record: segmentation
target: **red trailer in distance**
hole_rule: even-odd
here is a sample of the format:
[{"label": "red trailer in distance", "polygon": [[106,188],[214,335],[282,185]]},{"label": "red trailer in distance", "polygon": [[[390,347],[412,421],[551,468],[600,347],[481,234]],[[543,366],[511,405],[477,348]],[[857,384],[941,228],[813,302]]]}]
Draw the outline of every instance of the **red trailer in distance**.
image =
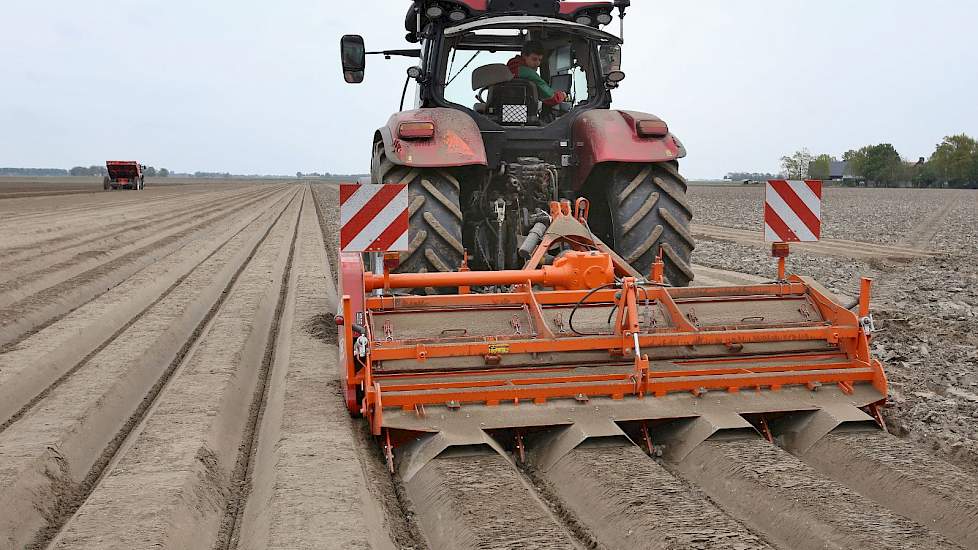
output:
[{"label": "red trailer in distance", "polygon": [[130,189],[140,190],[144,189],[144,166],[135,161],[106,161],[106,167],[109,174],[103,178],[103,190]]}]

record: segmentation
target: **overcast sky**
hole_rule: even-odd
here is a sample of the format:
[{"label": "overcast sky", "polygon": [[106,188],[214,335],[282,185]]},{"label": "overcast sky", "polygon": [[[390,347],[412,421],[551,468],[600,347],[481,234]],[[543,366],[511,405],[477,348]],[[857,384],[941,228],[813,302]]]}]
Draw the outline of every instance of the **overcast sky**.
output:
[{"label": "overcast sky", "polygon": [[[109,158],[129,158],[174,170],[293,174],[297,171],[367,172],[372,133],[396,109],[408,60],[370,57],[364,84],[344,85],[338,61],[338,38],[345,33],[363,33],[369,49],[406,47],[402,23],[408,0],[310,1],[188,0],[50,0],[0,3],[0,166],[47,167],[99,164]],[[776,171],[780,155],[802,148],[835,154],[870,143],[891,142],[906,159],[927,156],[944,135],[965,132],[978,137],[978,2],[886,0],[704,0],[676,2],[635,0],[626,20],[623,68],[628,76],[614,97],[617,106],[661,115],[689,149],[682,170],[693,178],[719,177],[729,171]]]}]

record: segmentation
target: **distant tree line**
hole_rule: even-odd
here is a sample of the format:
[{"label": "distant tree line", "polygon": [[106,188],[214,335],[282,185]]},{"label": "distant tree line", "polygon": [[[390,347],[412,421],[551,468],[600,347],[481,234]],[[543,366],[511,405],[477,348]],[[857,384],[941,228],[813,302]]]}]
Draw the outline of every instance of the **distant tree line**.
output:
[{"label": "distant tree line", "polygon": [[355,181],[361,177],[367,176],[369,174],[334,174],[329,172],[319,173],[320,172],[304,173],[300,171],[295,173],[297,178],[322,178],[347,181]]},{"label": "distant tree line", "polygon": [[[885,187],[900,186],[929,187],[978,188],[978,141],[965,134],[944,137],[929,158],[921,157],[916,161],[905,160],[892,144],[884,143],[847,151],[841,158],[847,163],[843,181],[847,184]],[[839,161],[836,157],[826,154],[813,155],[808,149],[804,149],[781,158],[782,177],[794,179],[830,179],[831,164]]]},{"label": "distant tree line", "polygon": [[193,173],[193,177],[200,178],[230,178],[233,176],[228,172],[221,173],[217,172],[206,172],[198,171]]},{"label": "distant tree line", "polygon": [[94,166],[87,167],[77,166],[73,167],[68,171],[70,176],[102,176],[107,175],[107,171],[105,165],[92,165]]},{"label": "distant tree line", "polygon": [[143,170],[144,174],[148,177],[170,177],[170,171],[165,168],[160,168],[158,169],[152,166],[148,166]]},{"label": "distant tree line", "polygon": [[69,176],[68,170],[51,168],[26,168],[0,167],[0,176]]},{"label": "distant tree line", "polygon": [[[93,165],[88,167],[76,166],[69,169],[43,168],[24,168],[0,167],[0,176],[96,176],[101,177],[107,175],[107,168],[103,165]],[[151,177],[168,177],[172,174],[168,169],[149,166],[143,171],[145,175]]]},{"label": "distant tree line", "polygon": [[726,174],[724,179],[736,181],[739,180],[749,180],[764,181],[772,179],[776,179],[780,177],[779,175],[769,173],[751,172],[731,172]]}]

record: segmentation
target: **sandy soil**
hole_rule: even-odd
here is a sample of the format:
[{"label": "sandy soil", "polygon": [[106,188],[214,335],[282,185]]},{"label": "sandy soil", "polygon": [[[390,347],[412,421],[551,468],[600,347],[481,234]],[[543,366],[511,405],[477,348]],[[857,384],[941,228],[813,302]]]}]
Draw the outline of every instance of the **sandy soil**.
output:
[{"label": "sandy soil", "polygon": [[[234,474],[250,421],[258,411],[252,403],[263,373],[262,362],[271,343],[272,331],[284,277],[288,269],[303,192],[289,191],[293,196],[235,281],[190,352],[170,376],[166,387],[127,438],[115,460],[102,474],[98,484],[60,532],[55,548],[148,547],[210,548],[222,536],[223,519],[241,479]],[[113,525],[112,533],[105,533],[108,525]]]},{"label": "sandy soil", "polygon": [[[627,441],[579,446],[545,471],[517,462],[510,441],[499,441],[505,455],[486,447],[444,453],[408,480],[389,473],[377,442],[341,403],[335,360],[335,282],[338,194],[335,185],[252,181],[147,186],[146,191],[106,193],[65,188],[43,190],[48,196],[3,196],[24,190],[0,183],[0,416],[0,548],[641,548],[978,548],[978,451],[978,389],[976,192],[827,189],[825,210],[827,247],[798,250],[788,262],[793,271],[813,275],[839,293],[854,296],[861,273],[876,279],[874,351],[886,361],[894,395],[885,419],[898,438],[878,432],[834,432],[797,457],[759,438],[712,438],[676,462],[648,455]],[[775,265],[755,234],[761,191],[756,188],[693,186],[691,190],[700,242],[694,256],[700,283],[739,284],[772,278]]]},{"label": "sandy soil", "polygon": [[937,533],[866,499],[851,489],[827,479],[793,456],[759,438],[745,440],[709,440],[700,445],[681,463],[675,467],[682,476],[699,486],[725,510],[769,537],[783,548],[818,550],[828,548],[925,548],[934,549],[959,547]]},{"label": "sandy soil", "polygon": [[536,473],[548,492],[567,503],[574,515],[607,546],[617,548],[694,549],[733,549],[742,550],[771,548],[760,537],[716,507],[703,492],[671,474],[633,445],[624,446],[618,445],[581,446],[565,456],[550,471]]}]

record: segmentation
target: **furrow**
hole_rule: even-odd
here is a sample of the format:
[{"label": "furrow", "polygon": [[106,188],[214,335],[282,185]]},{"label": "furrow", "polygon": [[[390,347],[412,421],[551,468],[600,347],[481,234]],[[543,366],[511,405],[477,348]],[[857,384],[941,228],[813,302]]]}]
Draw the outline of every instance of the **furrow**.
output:
[{"label": "furrow", "polygon": [[[164,212],[153,211],[145,215],[125,215],[117,217],[94,215],[87,221],[103,223],[78,228],[67,234],[40,239],[34,236],[18,246],[13,246],[8,240],[6,249],[0,251],[0,256],[6,268],[1,280],[7,280],[31,271],[36,271],[54,263],[67,252],[92,248],[104,251],[133,241],[171,221],[203,215],[230,204],[259,196],[273,190],[266,188],[236,193],[183,204],[183,208],[176,211]],[[106,219],[112,222],[105,224]]]},{"label": "furrow", "polygon": [[77,232],[81,224],[108,224],[119,218],[131,218],[138,215],[165,212],[172,206],[176,198],[183,204],[193,204],[199,202],[210,202],[228,194],[237,192],[240,187],[219,190],[172,189],[168,193],[146,197],[139,193],[139,198],[123,201],[102,199],[89,205],[65,208],[58,208],[48,200],[38,203],[43,207],[40,211],[20,214],[4,215],[0,226],[0,230],[12,237],[0,246],[5,248],[25,241],[31,242],[41,237],[60,237]]},{"label": "furrow", "polygon": [[241,205],[205,220],[196,220],[182,228],[177,229],[138,249],[130,251],[23,299],[0,310],[0,346],[5,346],[49,325],[79,306],[99,296],[145,267],[166,257],[173,252],[211,234],[219,224],[225,224],[237,213],[248,206]]},{"label": "furrow", "polygon": [[938,531],[967,548],[978,548],[978,480],[959,468],[934,457],[916,446],[880,431],[837,431],[824,437],[799,458],[813,468],[883,506]]},{"label": "furrow", "polygon": [[582,548],[587,546],[574,536],[542,501],[538,499],[518,471],[506,458],[487,448],[450,450],[427,463],[409,480],[403,482],[408,503],[432,549],[467,549],[512,548],[531,549]]},{"label": "furrow", "polygon": [[4,307],[51,287],[104,263],[112,261],[131,252],[140,250],[167,236],[178,233],[190,224],[214,220],[261,200],[263,196],[234,200],[227,204],[208,205],[204,211],[194,211],[160,223],[122,238],[113,239],[102,247],[92,243],[85,247],[71,249],[61,253],[51,253],[24,263],[11,261],[11,272],[0,285],[0,307]]},{"label": "furrow", "polygon": [[[336,501],[356,505],[349,495],[359,494],[373,547],[380,549],[390,548],[388,537],[396,548],[420,549],[429,547],[414,514],[410,511],[403,485],[388,471],[386,462],[382,459],[376,439],[362,421],[350,417],[345,405],[336,364],[336,328],[330,324],[334,305],[313,324],[316,333],[327,342],[330,351],[324,355],[327,368],[325,374],[330,398],[316,401],[325,411],[306,421],[317,426],[316,437],[324,438],[323,457],[328,462],[319,466],[338,473],[328,485],[330,502]],[[338,212],[339,198],[337,186],[329,184],[312,184],[326,257],[333,268],[332,281],[335,285],[338,268],[339,220]],[[249,506],[255,515],[254,532],[261,532],[265,516],[270,522],[275,520],[268,515],[273,511],[293,506],[287,493],[279,491],[266,506],[260,487]],[[294,384],[288,384],[295,401],[295,414],[305,414],[306,408],[298,404],[311,398],[303,396],[303,390]],[[348,448],[353,448],[353,455],[359,462],[353,469],[340,468],[340,464],[350,465]],[[293,481],[288,487],[310,486],[299,478],[287,477]],[[325,547],[343,548],[342,541],[333,539]],[[276,477],[276,488],[283,480],[283,474]],[[279,444],[276,449],[286,450],[292,446]],[[306,439],[292,438],[296,443]],[[282,429],[289,425],[283,420]],[[280,537],[289,537],[283,531]]]},{"label": "furrow", "polygon": [[232,491],[232,473],[249,416],[249,408],[258,382],[263,353],[267,348],[299,211],[298,197],[294,198],[227,291],[226,296],[188,354],[183,359],[148,410],[137,421],[111,464],[101,472],[83,503],[50,544],[53,548],[212,548]]},{"label": "furrow", "polygon": [[677,478],[629,442],[586,442],[563,457],[546,471],[531,471],[532,478],[551,499],[559,502],[604,548],[686,549],[719,549],[740,550],[772,548],[762,538],[722,511],[701,491]]},{"label": "furrow", "polygon": [[220,310],[259,250],[267,241],[288,207],[284,205],[268,212],[247,230],[236,236],[172,289],[167,295],[78,369],[25,415],[0,435],[0,532],[4,547],[42,547],[88,495],[117,450],[202,333],[207,322]]},{"label": "furrow", "polygon": [[393,522],[387,520],[383,504],[370,493],[357,453],[353,422],[343,405],[336,369],[336,327],[326,312],[336,311],[336,298],[334,285],[311,191],[303,205],[285,308],[282,316],[267,398],[249,471],[247,503],[230,540],[230,547],[251,549],[272,548],[389,548],[414,546],[413,541],[398,545],[391,538],[403,537],[403,533],[390,533]]},{"label": "furrow", "polygon": [[741,439],[716,436],[697,446],[686,458],[671,468],[709,495],[722,509],[783,547],[795,549],[820,549],[873,548],[897,549],[916,548],[943,549],[960,547],[948,539],[926,527],[897,514],[865,498],[841,484],[829,479],[787,452],[761,439]]},{"label": "furrow", "polygon": [[281,206],[286,197],[280,192],[248,212],[241,220],[196,247],[182,247],[170,256],[141,270],[118,286],[79,308],[0,354],[0,430],[4,429],[52,389],[75,369],[82,365],[167,295],[170,291],[242,232],[248,230],[260,217]]},{"label": "furrow", "polygon": [[253,475],[253,456],[256,450],[260,424],[266,409],[271,370],[275,362],[276,346],[279,342],[282,317],[292,285],[292,270],[295,254],[296,243],[307,198],[307,189],[303,188],[300,193],[298,213],[289,247],[289,252],[280,278],[279,291],[274,314],[269,330],[261,363],[258,370],[258,378],[245,424],[234,467],[230,474],[229,493],[214,548],[234,549],[240,531],[240,521],[251,486]]}]

